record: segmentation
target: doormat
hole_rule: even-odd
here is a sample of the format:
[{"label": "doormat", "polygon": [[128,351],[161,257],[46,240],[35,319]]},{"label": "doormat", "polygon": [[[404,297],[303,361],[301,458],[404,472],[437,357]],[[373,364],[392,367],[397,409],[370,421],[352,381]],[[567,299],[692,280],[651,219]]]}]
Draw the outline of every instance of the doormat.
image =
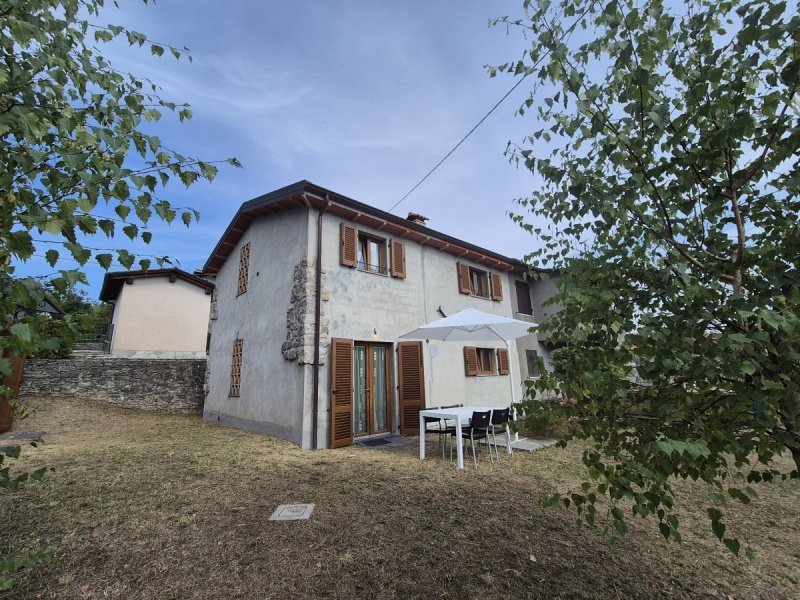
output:
[{"label": "doormat", "polygon": [[368,440],[361,442],[357,442],[357,445],[366,446],[378,446],[390,444],[390,442],[386,439],[380,438],[382,439]]}]

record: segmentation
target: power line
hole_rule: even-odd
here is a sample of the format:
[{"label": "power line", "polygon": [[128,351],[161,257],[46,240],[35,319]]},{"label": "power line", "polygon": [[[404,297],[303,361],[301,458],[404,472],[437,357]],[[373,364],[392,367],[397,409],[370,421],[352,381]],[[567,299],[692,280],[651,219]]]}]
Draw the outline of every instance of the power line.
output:
[{"label": "power line", "polygon": [[462,143],[468,139],[471,135],[502,103],[526,78],[530,72],[526,72],[522,77],[478,122],[475,126],[474,125],[449,152],[417,183],[397,202],[387,212],[391,212],[409,196],[432,174],[459,148]]}]

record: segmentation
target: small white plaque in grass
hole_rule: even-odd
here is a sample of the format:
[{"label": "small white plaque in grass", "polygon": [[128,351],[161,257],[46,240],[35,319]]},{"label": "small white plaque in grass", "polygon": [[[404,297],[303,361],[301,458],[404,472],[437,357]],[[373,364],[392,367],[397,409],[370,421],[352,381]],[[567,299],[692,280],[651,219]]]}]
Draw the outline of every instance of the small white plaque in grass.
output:
[{"label": "small white plaque in grass", "polygon": [[309,519],[314,509],[315,504],[285,504],[277,507],[277,508],[270,518],[271,521],[306,520]]}]

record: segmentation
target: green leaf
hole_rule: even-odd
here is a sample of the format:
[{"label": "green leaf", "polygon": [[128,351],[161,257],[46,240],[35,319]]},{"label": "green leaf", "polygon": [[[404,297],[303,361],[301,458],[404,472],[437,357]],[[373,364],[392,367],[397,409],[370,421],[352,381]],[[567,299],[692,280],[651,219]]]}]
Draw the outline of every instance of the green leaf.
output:
[{"label": "green leaf", "polygon": [[18,323],[13,324],[10,328],[11,333],[26,343],[31,342],[33,338],[31,329],[27,323],[18,322]]},{"label": "green leaf", "polygon": [[722,541],[723,543],[733,554],[738,556],[740,548],[740,544],[738,539],[732,538],[724,538]]},{"label": "green leaf", "polygon": [[55,267],[55,266],[58,261],[59,255],[58,250],[50,249],[45,252],[45,258],[47,262],[51,267]]}]

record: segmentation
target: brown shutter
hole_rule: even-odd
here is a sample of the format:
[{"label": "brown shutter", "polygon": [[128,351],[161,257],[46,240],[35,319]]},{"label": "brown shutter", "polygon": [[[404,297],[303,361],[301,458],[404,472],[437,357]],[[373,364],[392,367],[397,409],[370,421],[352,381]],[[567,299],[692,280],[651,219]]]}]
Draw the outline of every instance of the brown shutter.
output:
[{"label": "brown shutter", "polygon": [[470,279],[469,266],[463,263],[459,262],[457,263],[458,283],[458,288],[460,293],[465,294],[470,294],[471,288],[470,283]]},{"label": "brown shutter", "polygon": [[351,445],[353,441],[353,339],[331,338],[332,355],[331,364],[330,448],[336,448]]},{"label": "brown shutter", "polygon": [[403,242],[396,240],[392,240],[391,245],[391,258],[392,262],[391,267],[391,275],[396,278],[405,279],[406,275],[405,246]]},{"label": "brown shutter", "polygon": [[477,349],[474,347],[464,347],[465,374],[468,376],[478,376],[478,362]]},{"label": "brown shutter", "polygon": [[340,230],[341,245],[340,246],[340,262],[343,266],[356,267],[357,259],[357,232],[355,227],[345,223],[341,223]]},{"label": "brown shutter", "polygon": [[509,375],[509,359],[508,350],[504,348],[497,349],[498,371],[500,375]]},{"label": "brown shutter", "polygon": [[422,342],[399,342],[397,351],[398,359],[399,402],[400,422],[400,434],[405,435],[419,435],[419,412],[425,405],[425,396]]},{"label": "brown shutter", "polygon": [[491,273],[491,299],[495,301],[502,301],[503,299],[502,281],[500,275],[496,273]]}]

